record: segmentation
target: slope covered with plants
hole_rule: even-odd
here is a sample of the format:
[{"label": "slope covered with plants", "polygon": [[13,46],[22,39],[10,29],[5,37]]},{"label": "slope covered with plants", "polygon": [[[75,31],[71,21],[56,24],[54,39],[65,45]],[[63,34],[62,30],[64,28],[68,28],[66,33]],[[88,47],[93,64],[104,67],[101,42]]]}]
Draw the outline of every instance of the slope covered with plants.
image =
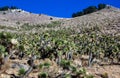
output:
[{"label": "slope covered with plants", "polygon": [[[26,34],[12,34],[4,32],[1,32],[0,35],[0,48],[1,60],[4,59],[5,59],[4,63],[3,64],[1,63],[3,66],[7,64],[6,63],[5,61],[7,61],[11,60],[12,61],[11,63],[13,67],[14,63],[13,61],[17,59],[19,61],[26,58],[29,58],[26,63],[29,68],[27,69],[24,68],[24,64],[22,69],[20,67],[18,71],[16,70],[18,73],[13,73],[16,75],[20,77],[26,77],[26,74],[29,75],[35,71],[38,73],[38,77],[42,78],[41,77],[43,76],[48,77],[61,77],[65,78],[69,77],[72,78],[76,77],[80,78],[82,77],[93,78],[94,76],[87,74],[86,73],[85,69],[82,67],[90,66],[94,66],[94,64],[102,65],[105,64],[119,64],[120,60],[120,42],[120,37],[118,36],[109,35],[103,34],[98,34],[99,30],[95,28],[92,28],[88,29],[82,29],[84,30],[80,32],[82,33],[78,33],[71,29],[65,29],[54,31],[56,30],[49,30],[42,33]],[[89,57],[85,60],[84,56]],[[105,62],[105,58],[107,58],[107,62]],[[28,71],[29,69],[29,73],[25,73]],[[53,67],[55,64],[56,68]],[[2,70],[2,66],[0,66],[0,67]],[[19,62],[18,65],[21,65]],[[34,61],[38,61],[37,63]],[[10,57],[8,58],[5,57]],[[76,62],[77,60],[77,64]]]},{"label": "slope covered with plants", "polygon": [[[30,77],[37,78],[104,78],[115,77],[115,78],[119,77],[120,71],[119,73],[120,55],[120,42],[119,29],[120,25],[119,16],[119,11],[115,9],[113,13],[113,9],[107,9],[107,11],[105,10],[99,13],[93,14],[102,18],[100,18],[97,20],[97,17],[93,18],[92,14],[87,17],[87,15],[83,17],[66,20],[66,19],[58,21],[53,21],[49,24],[33,25],[26,23],[24,25],[17,27],[0,26],[4,31],[0,31],[0,77],[3,78],[32,78]],[[113,68],[109,66],[114,66],[114,64],[117,70],[106,71],[106,66],[110,67],[107,69],[112,69]],[[114,15],[113,18],[111,17],[107,18],[107,15],[107,14],[108,10],[110,15]],[[73,25],[74,26],[69,26],[65,24],[69,22],[69,25]],[[79,22],[82,24],[73,24],[77,22]],[[103,15],[101,14],[106,15],[106,17],[100,17]],[[100,73],[101,68],[105,68]],[[114,14],[116,13],[116,17]],[[86,21],[86,19],[88,20],[90,21]],[[85,18],[82,20],[80,19]]]}]

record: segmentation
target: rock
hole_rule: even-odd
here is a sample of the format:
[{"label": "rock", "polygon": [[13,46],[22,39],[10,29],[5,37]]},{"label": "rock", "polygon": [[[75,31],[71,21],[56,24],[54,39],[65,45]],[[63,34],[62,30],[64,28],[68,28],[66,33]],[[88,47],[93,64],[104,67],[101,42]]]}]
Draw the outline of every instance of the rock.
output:
[{"label": "rock", "polygon": [[0,77],[1,78],[10,78],[10,76],[5,74],[1,74]]},{"label": "rock", "polygon": [[28,65],[20,64],[19,65],[19,70],[21,68],[25,68],[23,69],[28,70],[29,68],[29,66]]},{"label": "rock", "polygon": [[81,60],[77,59],[76,59],[72,62],[76,65],[75,66],[81,67],[82,65],[82,64]]},{"label": "rock", "polygon": [[14,45],[17,45],[18,43],[17,39],[11,39],[11,43]]},{"label": "rock", "polygon": [[17,64],[14,63],[11,67],[12,68],[17,68]]},{"label": "rock", "polygon": [[12,66],[12,68],[16,68],[19,69],[24,68],[26,70],[30,69],[29,68],[29,66],[24,64],[20,64],[14,63]]}]

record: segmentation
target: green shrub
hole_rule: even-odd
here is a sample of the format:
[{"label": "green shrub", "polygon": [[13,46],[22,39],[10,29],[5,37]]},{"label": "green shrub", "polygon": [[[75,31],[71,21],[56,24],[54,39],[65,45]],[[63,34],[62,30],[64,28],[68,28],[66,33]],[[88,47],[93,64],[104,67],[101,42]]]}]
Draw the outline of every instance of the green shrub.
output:
[{"label": "green shrub", "polygon": [[39,74],[38,77],[39,78],[48,78],[48,74],[45,72],[43,72]]},{"label": "green shrub", "polygon": [[45,61],[44,66],[49,68],[50,67],[50,63],[46,62]]},{"label": "green shrub", "polygon": [[106,6],[106,4],[98,4],[98,10],[104,9]]},{"label": "green shrub", "polygon": [[70,61],[65,60],[61,60],[60,64],[63,68],[64,69],[70,69],[71,64]]},{"label": "green shrub", "polygon": [[26,69],[22,68],[20,70],[19,68],[19,73],[18,74],[20,75],[24,75],[25,74],[25,70]]}]

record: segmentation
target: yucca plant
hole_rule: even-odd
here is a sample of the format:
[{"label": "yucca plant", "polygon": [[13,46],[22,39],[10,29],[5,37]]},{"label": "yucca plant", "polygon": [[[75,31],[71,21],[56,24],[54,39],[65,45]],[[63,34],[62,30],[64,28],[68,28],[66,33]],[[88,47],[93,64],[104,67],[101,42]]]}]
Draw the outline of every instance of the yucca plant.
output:
[{"label": "yucca plant", "polygon": [[62,65],[63,69],[68,69],[69,71],[71,64],[71,62],[67,60],[61,60],[60,65],[61,67]]},{"label": "yucca plant", "polygon": [[49,68],[51,65],[49,62],[45,62],[44,64],[44,68],[45,67]]},{"label": "yucca plant", "polygon": [[71,78],[71,75],[69,74],[65,74],[63,78]]},{"label": "yucca plant", "polygon": [[25,74],[25,69],[24,68],[20,68],[18,74],[19,75],[21,76]]},{"label": "yucca plant", "polygon": [[38,77],[39,78],[48,78],[48,74],[45,72],[43,72],[39,74]]}]

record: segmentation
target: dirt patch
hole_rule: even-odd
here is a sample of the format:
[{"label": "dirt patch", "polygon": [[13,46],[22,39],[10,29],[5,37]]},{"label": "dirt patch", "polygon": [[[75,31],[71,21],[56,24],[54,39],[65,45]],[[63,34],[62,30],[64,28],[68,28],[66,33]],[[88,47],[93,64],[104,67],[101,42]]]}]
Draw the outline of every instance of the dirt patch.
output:
[{"label": "dirt patch", "polygon": [[102,66],[98,66],[88,67],[86,68],[89,73],[94,75],[95,77],[96,78],[102,78],[101,75],[107,73],[109,78],[120,78],[120,65],[106,65]]}]

